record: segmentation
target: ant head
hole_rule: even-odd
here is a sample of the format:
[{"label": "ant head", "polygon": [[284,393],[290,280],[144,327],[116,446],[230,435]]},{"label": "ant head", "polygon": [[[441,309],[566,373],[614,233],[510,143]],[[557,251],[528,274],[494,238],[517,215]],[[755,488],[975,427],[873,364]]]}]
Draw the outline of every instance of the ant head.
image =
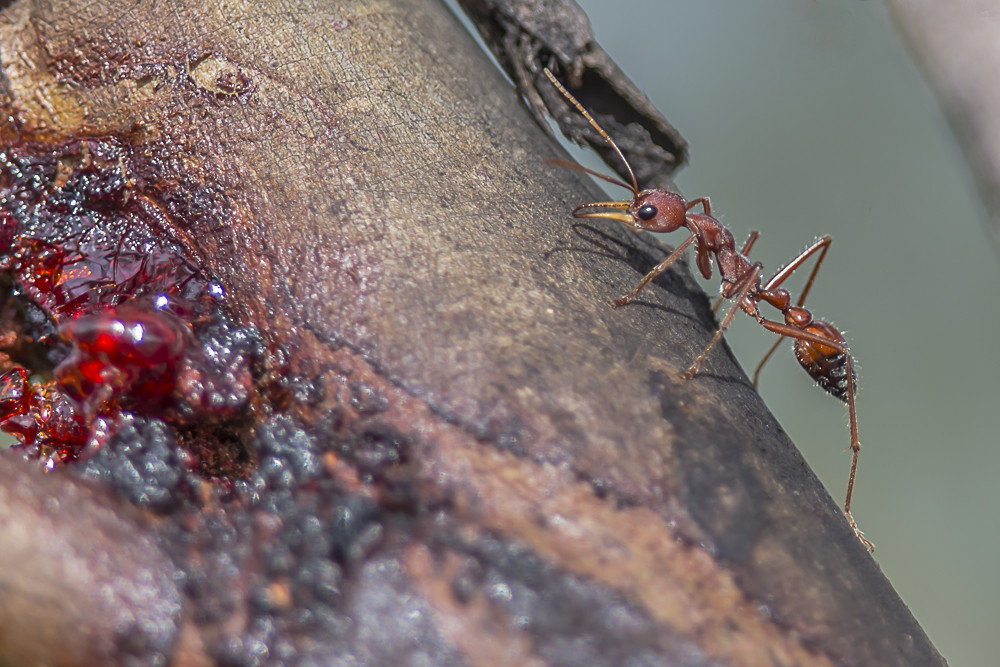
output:
[{"label": "ant head", "polygon": [[[582,205],[573,210],[574,217],[600,217],[618,220],[638,231],[642,230],[661,233],[672,232],[685,224],[686,206],[684,199],[678,194],[664,190],[654,189],[636,193],[632,201],[612,202],[595,202]],[[609,211],[592,211],[593,208],[614,209]]]},{"label": "ant head", "polygon": [[[548,162],[581,171],[632,191],[633,198],[632,202],[593,202],[576,207],[573,211],[574,217],[603,217],[618,220],[638,231],[644,230],[663,233],[672,232],[685,224],[687,207],[683,198],[675,193],[658,189],[639,191],[636,177],[623,153],[612,139],[580,103],[555,77],[549,69],[545,68],[544,73],[567,100],[587,119],[590,124],[617,153],[630,177],[630,184],[579,165],[556,159]],[[589,211],[594,208],[614,209],[610,211]]]},{"label": "ant head", "polygon": [[679,194],[659,189],[642,191],[635,198],[627,210],[628,215],[632,217],[632,224],[638,229],[661,233],[668,233],[676,230],[684,225],[686,216],[686,202]]}]

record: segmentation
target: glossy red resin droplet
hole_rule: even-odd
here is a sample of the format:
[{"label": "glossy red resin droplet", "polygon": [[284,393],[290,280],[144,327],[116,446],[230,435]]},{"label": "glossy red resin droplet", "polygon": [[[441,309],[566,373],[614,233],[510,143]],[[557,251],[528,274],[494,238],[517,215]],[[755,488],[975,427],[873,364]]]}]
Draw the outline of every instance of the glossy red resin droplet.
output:
[{"label": "glossy red resin droplet", "polygon": [[111,387],[118,393],[127,393],[133,402],[141,400],[149,407],[162,406],[171,400],[176,378],[177,364],[187,348],[191,336],[184,322],[171,313],[157,310],[148,299],[127,302],[114,309],[82,314],[65,325],[61,331],[74,345],[74,352],[55,369],[55,379],[73,395],[86,403],[103,387]]},{"label": "glossy red resin droplet", "polygon": [[28,387],[26,372],[21,368],[13,368],[0,376],[0,422],[12,416],[26,413],[30,401],[30,395]]},{"label": "glossy red resin droplet", "polygon": [[[128,189],[134,180],[124,172],[130,150],[112,139],[92,139],[34,152],[0,151],[0,269],[12,281],[15,292],[24,295],[50,319],[69,353],[57,362],[48,382],[30,383],[26,371],[7,362],[0,378],[0,429],[15,435],[27,452],[51,462],[73,461],[89,446],[97,446],[111,434],[123,408],[138,413],[168,412],[178,402],[178,372],[182,365],[188,375],[199,372],[219,383],[217,371],[199,366],[205,359],[192,332],[192,322],[217,311],[221,289],[206,278],[181,243],[164,208],[145,195]],[[200,410],[203,402],[190,400],[186,404]],[[77,165],[67,176],[64,165]]]}]

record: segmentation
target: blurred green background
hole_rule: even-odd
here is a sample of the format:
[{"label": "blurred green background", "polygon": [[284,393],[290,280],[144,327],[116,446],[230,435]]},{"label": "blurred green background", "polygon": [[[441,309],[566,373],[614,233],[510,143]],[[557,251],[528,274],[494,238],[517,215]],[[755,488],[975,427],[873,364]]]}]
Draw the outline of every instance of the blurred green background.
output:
[{"label": "blurred green background", "polygon": [[[686,198],[710,194],[714,211],[741,241],[752,227],[763,233],[752,254],[768,268],[776,269],[819,235],[830,234],[835,240],[806,306],[845,330],[860,367],[859,418],[863,447],[853,511],[867,536],[877,544],[877,561],[943,655],[954,665],[1000,665],[1000,496],[997,398],[1000,262],[985,228],[986,216],[966,165],[935,98],[921,77],[881,2],[744,1],[578,0],[590,16],[599,42],[690,142],[692,159],[677,180]],[[765,400],[837,501],[842,500],[849,464],[846,410],[812,383],[795,361],[789,344],[765,369],[760,385]],[[739,317],[726,337],[746,370],[750,373],[773,338],[748,318]],[[706,287],[716,294],[718,281]]]}]

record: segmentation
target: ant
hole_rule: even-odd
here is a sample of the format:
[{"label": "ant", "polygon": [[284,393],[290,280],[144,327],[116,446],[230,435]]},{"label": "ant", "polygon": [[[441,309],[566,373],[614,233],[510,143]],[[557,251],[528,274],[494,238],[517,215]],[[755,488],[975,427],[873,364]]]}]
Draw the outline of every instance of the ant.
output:
[{"label": "ant", "polygon": [[[852,459],[844,507],[845,516],[857,537],[870,552],[875,546],[864,537],[851,513],[851,503],[860,450],[855,402],[856,378],[853,361],[843,334],[830,323],[815,318],[803,305],[832,240],[828,235],[818,239],[765,281],[761,262],[751,262],[747,255],[760,234],[754,230],[741,249],[737,252],[733,233],[712,216],[709,197],[701,197],[687,202],[679,194],[661,189],[639,190],[634,173],[618,146],[568,90],[545,67],[544,72],[553,84],[615,151],[629,174],[632,184],[559,159],[550,162],[581,171],[632,191],[632,201],[586,203],[573,208],[572,215],[577,218],[601,217],[620,221],[633,230],[666,233],[685,228],[690,235],[647,274],[630,293],[611,302],[615,308],[629,304],[646,285],[666,271],[690,245],[694,244],[696,265],[705,279],[711,279],[713,254],[722,278],[720,297],[712,310],[717,310],[723,299],[733,299],[733,304],[708,344],[683,374],[684,379],[692,379],[712,349],[722,337],[738,309],[748,314],[766,329],[782,337],[771,347],[755,370],[753,383],[756,388],[760,370],[785,337],[793,339],[795,356],[807,373],[825,390],[848,405]],[[779,286],[814,254],[816,262],[799,298],[793,306],[790,293]],[[762,301],[781,311],[785,323],[765,318],[758,310]],[[692,211],[700,205],[702,212]]]}]

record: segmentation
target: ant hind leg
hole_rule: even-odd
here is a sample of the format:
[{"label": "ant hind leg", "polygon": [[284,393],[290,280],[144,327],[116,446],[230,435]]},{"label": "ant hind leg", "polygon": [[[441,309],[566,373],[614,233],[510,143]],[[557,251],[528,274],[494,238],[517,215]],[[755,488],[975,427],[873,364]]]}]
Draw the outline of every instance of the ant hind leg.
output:
[{"label": "ant hind leg", "polygon": [[[820,253],[795,306],[802,307],[804,304],[833,239],[829,236],[824,236],[809,246],[776,272],[766,283],[762,289],[767,290],[775,289],[809,258],[817,252]],[[755,368],[752,378],[752,385],[754,389],[758,388],[760,375],[764,366],[780,346],[784,339],[779,338],[768,350]],[[754,232],[750,235],[755,239]],[[748,239],[748,245],[752,245]],[[748,252],[748,248],[744,253]]]},{"label": "ant hind leg", "polygon": [[849,478],[844,503],[844,513],[855,535],[869,551],[874,551],[874,544],[864,537],[853,516],[851,508],[854,486],[861,449],[856,408],[854,373],[854,363],[848,347],[844,343],[796,328],[797,327],[761,318],[758,322],[767,329],[781,336],[801,340],[816,345],[832,348],[845,357],[847,382],[846,391],[846,401],[849,413],[850,448],[852,456]]}]

